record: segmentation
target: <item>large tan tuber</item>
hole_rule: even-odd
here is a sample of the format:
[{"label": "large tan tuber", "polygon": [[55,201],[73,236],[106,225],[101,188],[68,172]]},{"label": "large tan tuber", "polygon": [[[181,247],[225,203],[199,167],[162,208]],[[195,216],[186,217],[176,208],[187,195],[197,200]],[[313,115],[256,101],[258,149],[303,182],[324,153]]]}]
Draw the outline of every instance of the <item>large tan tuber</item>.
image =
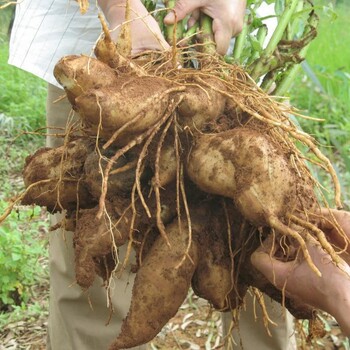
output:
[{"label": "large tan tuber", "polygon": [[175,86],[170,82],[164,79],[156,77],[141,77],[125,76],[119,79],[118,83],[110,87],[106,87],[99,89],[92,89],[81,95],[75,101],[77,111],[86,126],[86,131],[94,135],[100,135],[101,138],[108,140],[120,129],[120,133],[114,142],[118,145],[124,145],[138,136],[156,124],[165,114],[171,98],[174,97],[174,93],[182,91],[182,87]]},{"label": "large tan tuber", "polygon": [[[185,299],[191,283],[191,279],[198,263],[198,247],[194,240],[187,251],[189,236],[187,223],[181,222],[181,230],[176,219],[166,227],[167,235],[171,246],[168,246],[165,239],[161,236],[159,236],[144,259],[137,273],[134,284],[130,309],[128,314],[122,325],[121,333],[111,346],[109,350],[114,350],[128,348],[143,344],[153,339],[167,322],[174,316]],[[192,230],[194,234],[198,234],[202,227],[196,223],[192,223]]]},{"label": "large tan tuber", "polygon": [[30,205],[34,204],[47,207],[50,212],[62,211],[63,209],[70,210],[76,209],[77,203],[82,207],[91,207],[90,196],[82,180],[84,162],[91,148],[91,143],[77,140],[68,143],[67,145],[56,148],[42,148],[32,155],[27,157],[25,166],[23,172],[24,183],[27,189],[21,203],[25,205]]},{"label": "large tan tuber", "polygon": [[113,85],[117,83],[118,79],[116,72],[106,64],[92,57],[75,55],[70,55],[62,58],[55,66],[54,71],[54,75],[57,81],[64,87],[69,101],[74,106],[75,102],[75,98],[90,89],[99,89],[99,88]]}]

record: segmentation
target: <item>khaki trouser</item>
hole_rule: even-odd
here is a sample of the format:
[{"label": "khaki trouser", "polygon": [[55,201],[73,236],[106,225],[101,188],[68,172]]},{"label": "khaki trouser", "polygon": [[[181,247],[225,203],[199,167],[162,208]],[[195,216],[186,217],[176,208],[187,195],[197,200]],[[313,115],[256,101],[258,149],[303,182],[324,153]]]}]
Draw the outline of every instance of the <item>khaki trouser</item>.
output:
[{"label": "khaki trouser", "polygon": [[[72,247],[72,233],[59,230],[50,234],[49,264],[50,272],[50,290],[48,340],[47,350],[105,350],[119,332],[122,320],[126,315],[129,307],[134,276],[126,271],[120,280],[116,281],[113,291],[112,300],[114,307],[114,314],[108,326],[104,326],[109,317],[109,312],[105,290],[101,286],[101,280],[96,278],[94,285],[89,289],[88,294],[83,292],[75,282],[74,261],[74,253]],[[247,311],[242,313],[240,325],[240,336],[235,331],[233,334],[236,344],[233,348],[240,349],[240,337],[245,350],[292,350],[296,349],[293,333],[292,319],[290,314],[284,315],[280,306],[276,304],[273,305],[266,301],[269,314],[273,313],[272,318],[280,326],[271,328],[272,338],[267,335],[261,319],[255,322],[251,299],[247,304]],[[65,93],[54,85],[49,85],[47,103],[47,126],[65,127],[71,108],[66,99],[59,102],[52,103]],[[61,145],[62,139],[48,137],[47,146],[54,147]],[[228,333],[230,322],[230,314],[226,312],[223,316],[224,332]],[[52,220],[54,225],[60,219],[59,215],[55,215]],[[141,346],[133,349],[145,350],[147,346]],[[231,348],[232,341],[226,348]]]},{"label": "khaki trouser", "polygon": [[[231,335],[227,337],[227,350],[235,349],[254,350],[297,350],[296,340],[294,332],[294,319],[290,313],[278,303],[265,296],[264,298],[269,318],[277,325],[268,325],[271,336],[269,336],[264,325],[262,312],[260,306],[254,303],[253,297],[248,292],[245,298],[245,309],[241,311],[239,322],[239,327],[233,331]],[[226,335],[230,331],[231,321],[231,317],[230,313],[223,313],[222,319],[223,325],[223,334]]]},{"label": "khaki trouser", "polygon": [[[114,306],[114,313],[108,326],[104,325],[108,322],[110,312],[107,306],[107,299],[105,291],[101,286],[102,280],[98,278],[86,294],[75,282],[74,259],[74,252],[72,246],[72,233],[58,230],[50,234],[49,262],[50,276],[50,291],[48,337],[47,350],[107,350],[112,341],[119,333],[122,320],[126,316],[129,306],[134,275],[126,271],[113,287],[112,301]],[[47,126],[65,127],[71,108],[66,99],[53,104],[65,92],[49,84],[47,103]],[[62,139],[48,137],[47,145],[54,148],[62,143]],[[53,215],[52,224],[60,220],[60,215]],[[146,346],[141,346],[133,349],[145,350]],[[49,130],[48,131],[56,134],[57,130]]]}]

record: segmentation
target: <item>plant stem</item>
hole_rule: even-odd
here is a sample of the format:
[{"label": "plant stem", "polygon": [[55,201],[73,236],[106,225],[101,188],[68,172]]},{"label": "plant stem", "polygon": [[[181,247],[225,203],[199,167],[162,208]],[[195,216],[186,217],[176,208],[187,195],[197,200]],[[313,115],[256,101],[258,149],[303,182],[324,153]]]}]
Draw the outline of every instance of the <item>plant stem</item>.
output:
[{"label": "plant stem", "polygon": [[280,41],[291,18],[294,13],[299,2],[299,0],[289,0],[284,11],[272,36],[266,48],[255,65],[253,70],[250,75],[254,80],[258,80],[264,70],[265,65],[270,59],[277,46]]},{"label": "plant stem", "polygon": [[215,54],[216,52],[215,42],[214,40],[212,28],[212,18],[207,15],[201,12],[200,17],[200,26],[201,38],[201,42],[203,45],[203,52],[207,53],[208,54]]},{"label": "plant stem", "polygon": [[[165,34],[167,42],[172,45],[178,41],[179,40],[183,38],[184,26],[183,20],[177,22],[173,25],[167,25],[165,30]],[[163,2],[166,7],[170,9],[171,9],[175,8],[176,0],[164,0]]]},{"label": "plant stem", "polygon": [[256,37],[256,39],[260,46],[261,47],[261,51],[260,52],[256,50],[254,51],[253,52],[251,56],[248,60],[246,64],[248,66],[253,62],[258,59],[263,49],[265,40],[268,32],[267,26],[266,25],[262,25],[258,30]]},{"label": "plant stem", "polygon": [[[276,88],[274,94],[278,96],[283,96],[290,88],[300,68],[300,64],[295,64],[289,67],[284,74],[282,80],[278,83]],[[311,31],[316,29],[318,22],[318,18],[316,14],[312,11],[308,20],[309,24],[304,33],[304,36],[308,34]],[[311,42],[309,42],[306,46],[301,49],[299,53],[299,57],[303,59],[305,58],[309,47]]]},{"label": "plant stem", "polygon": [[241,32],[236,38],[235,40],[234,47],[232,55],[235,61],[241,64],[242,64],[242,59],[241,57],[244,46],[245,40],[246,42],[246,38],[248,31],[248,15],[246,15],[244,21],[244,25]]}]

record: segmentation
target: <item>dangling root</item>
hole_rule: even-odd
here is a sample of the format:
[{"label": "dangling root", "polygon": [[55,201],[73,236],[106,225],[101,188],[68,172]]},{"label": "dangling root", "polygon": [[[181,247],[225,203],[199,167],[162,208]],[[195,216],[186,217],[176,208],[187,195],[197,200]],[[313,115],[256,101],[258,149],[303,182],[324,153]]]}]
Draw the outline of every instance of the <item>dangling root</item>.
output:
[{"label": "dangling root", "polygon": [[[234,101],[241,110],[263,123],[263,125],[272,127],[268,132],[277,137],[279,144],[287,143],[287,148],[290,154],[291,151],[302,158],[302,154],[290,140],[286,140],[286,134],[306,145],[324,165],[331,177],[334,185],[334,192],[335,202],[338,209],[342,209],[341,196],[341,187],[335,171],[331,163],[327,157],[322,154],[315,144],[313,138],[309,135],[301,131],[290,121],[286,115],[277,110],[278,103],[274,102],[269,96],[255,86],[245,83],[241,90],[237,90],[243,81],[236,80],[236,86],[213,74],[198,73],[197,76],[201,76],[215,78],[226,85],[227,91],[221,89],[209,83],[198,77],[196,79],[202,86],[206,86]],[[299,162],[299,166],[307,172],[309,172],[303,162]],[[258,103],[257,99],[259,100],[264,99],[265,101]],[[251,98],[251,102],[247,103],[249,98]],[[271,114],[275,111],[275,116]],[[250,107],[254,104],[254,108]],[[258,110],[255,109],[258,105]],[[242,76],[246,74],[242,73]]]},{"label": "dangling root", "polygon": [[[185,190],[183,176],[183,166],[181,166],[180,171],[180,189],[182,198],[184,205],[186,216],[188,228],[188,242],[183,256],[180,262],[176,267],[177,268],[181,267],[181,266],[187,258],[188,258],[194,266],[194,262],[190,255],[190,250],[192,243],[192,227],[189,208],[188,205]],[[181,223],[179,226],[179,231],[180,229]]]},{"label": "dangling root", "polygon": [[[160,232],[166,232],[165,231],[165,229],[164,224],[161,217],[161,205],[160,190],[159,167],[160,158],[162,146],[163,145],[166,134],[174,120],[175,112],[173,112],[171,117],[167,123],[162,133],[159,141],[157,147],[155,163],[154,165],[155,169],[154,178],[152,182],[153,188],[155,192],[156,202],[156,216],[157,226]],[[164,237],[164,233],[163,234]]]},{"label": "dangling root", "polygon": [[110,158],[105,169],[103,176],[102,186],[101,191],[101,195],[99,201],[99,212],[96,214],[99,219],[102,215],[108,187],[108,178],[112,167],[115,162],[123,155],[128,151],[137,145],[141,144],[145,139],[151,135],[163,125],[167,119],[168,119],[172,112],[174,107],[174,103],[170,103],[168,110],[164,115],[154,126],[143,133],[129,142],[128,144],[117,151],[112,158]]},{"label": "dangling root", "polygon": [[334,263],[335,263],[339,266],[341,264],[341,260],[331,245],[327,240],[327,239],[323,231],[318,228],[311,223],[301,219],[293,215],[288,215],[288,217],[291,221],[315,234],[318,240],[318,241],[321,245],[328,253],[331,257]]},{"label": "dangling root", "polygon": [[273,336],[272,335],[269,329],[268,325],[271,324],[275,326],[277,326],[277,324],[273,321],[271,319],[268,314],[266,307],[265,300],[264,302],[264,297],[261,291],[254,287],[251,288],[251,289],[259,304],[261,308],[263,315],[263,320],[265,328],[269,336]]},{"label": "dangling root", "polygon": [[50,183],[53,180],[49,179],[44,179],[46,180],[41,180],[30,185],[26,188],[26,190],[16,197],[9,206],[5,209],[3,214],[0,217],[0,224],[10,215],[13,209],[16,205],[20,203],[27,193],[33,188],[39,185],[44,184]]},{"label": "dangling root", "polygon": [[296,231],[287,226],[280,221],[277,217],[271,216],[267,219],[269,226],[270,226],[278,231],[283,235],[287,235],[295,239],[299,244],[303,252],[305,259],[310,267],[319,277],[323,276],[319,270],[313,262],[311,257],[306,246],[306,244],[304,240],[300,234]]}]

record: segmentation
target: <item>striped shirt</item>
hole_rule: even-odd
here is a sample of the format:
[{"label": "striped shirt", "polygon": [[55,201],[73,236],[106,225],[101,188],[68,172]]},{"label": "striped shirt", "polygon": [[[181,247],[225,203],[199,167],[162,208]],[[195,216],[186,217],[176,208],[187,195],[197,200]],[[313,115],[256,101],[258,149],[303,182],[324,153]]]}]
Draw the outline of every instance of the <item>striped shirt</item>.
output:
[{"label": "striped shirt", "polygon": [[80,14],[78,3],[73,0],[24,0],[16,5],[16,15],[12,31],[10,42],[10,53],[8,63],[31,73],[54,85],[59,86],[53,75],[54,66],[61,57],[71,54],[91,54],[95,43],[101,31],[101,27],[97,15],[97,8],[94,1],[92,0],[88,12],[84,15]]}]

